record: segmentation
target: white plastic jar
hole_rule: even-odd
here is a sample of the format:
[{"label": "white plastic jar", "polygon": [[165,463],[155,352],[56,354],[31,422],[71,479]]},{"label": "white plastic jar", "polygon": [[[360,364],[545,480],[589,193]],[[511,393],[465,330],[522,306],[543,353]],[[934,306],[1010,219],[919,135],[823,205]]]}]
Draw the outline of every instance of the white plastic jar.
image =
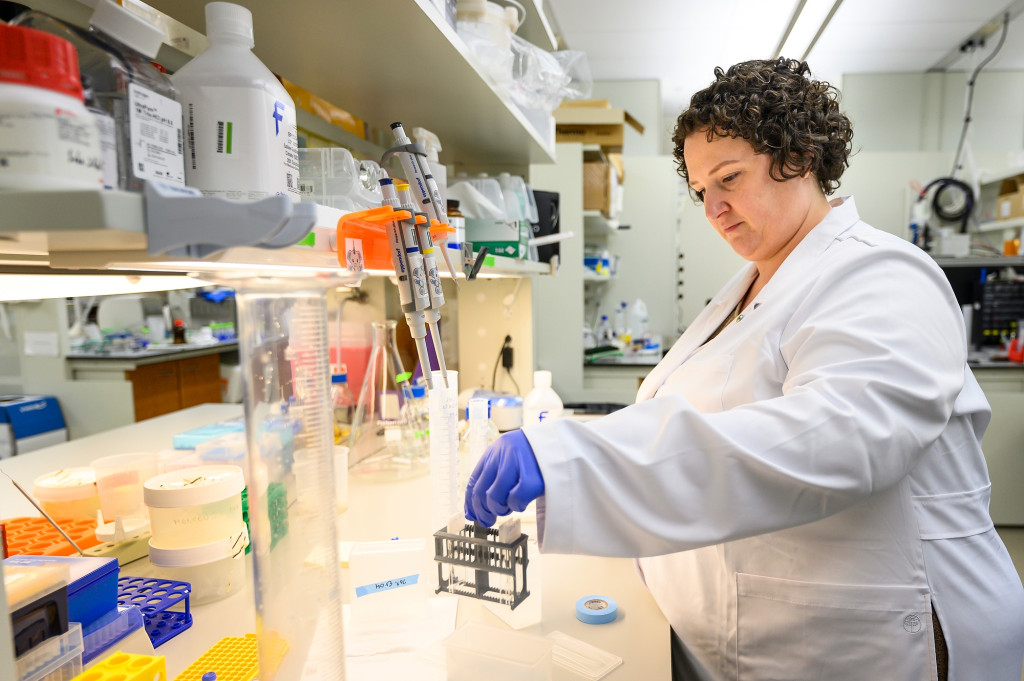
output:
[{"label": "white plastic jar", "polygon": [[241,469],[233,465],[213,465],[184,468],[150,478],[144,482],[144,498],[149,511],[152,536],[149,545],[165,549],[180,549],[217,542],[236,534],[243,523],[241,493],[245,485]]},{"label": "white plastic jar", "polygon": [[85,107],[76,51],[69,42],[58,37],[32,29],[0,23],[0,190],[99,189],[103,187],[103,160],[97,123]]},{"label": "white plastic jar", "polygon": [[94,470],[90,467],[74,467],[50,472],[35,479],[33,487],[33,495],[47,513],[55,519],[73,519],[94,521],[100,505]]},{"label": "white plastic jar", "polygon": [[149,558],[155,572],[164,579],[188,582],[191,586],[190,604],[194,606],[222,599],[238,591],[247,582],[244,555],[249,542],[246,528],[243,524],[241,529],[231,537],[214,542],[182,548],[165,549],[157,547],[150,541]]}]

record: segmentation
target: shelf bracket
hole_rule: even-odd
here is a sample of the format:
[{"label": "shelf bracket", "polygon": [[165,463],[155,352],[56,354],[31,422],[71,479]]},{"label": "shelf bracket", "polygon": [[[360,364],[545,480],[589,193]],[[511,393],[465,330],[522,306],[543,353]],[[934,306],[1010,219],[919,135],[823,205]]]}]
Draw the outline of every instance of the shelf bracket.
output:
[{"label": "shelf bracket", "polygon": [[275,196],[253,202],[237,202],[215,197],[206,197],[194,189],[147,181],[144,192],[147,241],[147,249],[150,254],[174,257],[202,258],[234,246],[253,246],[267,248],[280,248],[294,244],[308,234],[315,222],[316,210],[313,204],[293,204],[288,196]]}]

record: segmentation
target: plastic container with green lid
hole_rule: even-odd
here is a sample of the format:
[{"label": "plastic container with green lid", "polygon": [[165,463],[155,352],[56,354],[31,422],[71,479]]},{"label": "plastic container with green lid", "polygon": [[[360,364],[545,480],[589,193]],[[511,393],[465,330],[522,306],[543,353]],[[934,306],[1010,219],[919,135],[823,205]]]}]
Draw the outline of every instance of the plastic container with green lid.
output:
[{"label": "plastic container with green lid", "polygon": [[38,501],[45,512],[55,519],[70,519],[95,520],[100,504],[96,483],[95,472],[90,466],[61,469],[47,473],[35,479],[33,487],[33,497]]}]

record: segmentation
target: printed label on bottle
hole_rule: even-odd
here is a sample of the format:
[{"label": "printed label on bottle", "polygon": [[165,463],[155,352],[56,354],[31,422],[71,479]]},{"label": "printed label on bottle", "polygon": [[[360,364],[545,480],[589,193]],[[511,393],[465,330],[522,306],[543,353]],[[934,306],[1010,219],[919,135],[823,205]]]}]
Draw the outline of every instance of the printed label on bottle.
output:
[{"label": "printed label on bottle", "polygon": [[182,108],[177,101],[163,96],[135,83],[130,83],[128,87],[129,99],[129,121],[132,174],[140,180],[151,179],[182,187],[185,183],[183,147]]},{"label": "printed label on bottle", "polygon": [[14,178],[19,175],[46,175],[97,188],[102,187],[102,175],[103,161],[100,150],[98,130],[94,119],[83,110],[79,113],[67,109],[35,103],[8,101],[0,112],[0,178]]},{"label": "printed label on bottle", "polygon": [[288,195],[296,202],[301,199],[299,178],[298,143],[294,107],[291,102],[279,100],[266,91],[239,87],[186,86],[179,87],[185,107],[185,162],[188,185],[198,189],[207,195],[237,200],[256,200],[276,195]]},{"label": "printed label on bottle", "polygon": [[95,119],[99,130],[99,139],[103,164],[103,184],[106,189],[118,188],[118,167],[116,126],[113,117],[98,109],[89,109]]}]

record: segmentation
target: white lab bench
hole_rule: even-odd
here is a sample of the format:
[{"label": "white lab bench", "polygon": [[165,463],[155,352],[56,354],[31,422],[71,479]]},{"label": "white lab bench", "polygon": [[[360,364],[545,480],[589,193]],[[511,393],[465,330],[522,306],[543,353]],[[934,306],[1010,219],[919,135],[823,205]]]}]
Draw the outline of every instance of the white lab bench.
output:
[{"label": "white lab bench", "polygon": [[[622,657],[624,664],[609,674],[606,679],[670,679],[669,625],[638,578],[631,560],[562,555],[530,556],[540,560],[543,577],[541,622],[521,631],[541,635],[558,630]],[[82,438],[3,461],[1,468],[28,490],[36,476],[59,468],[85,465],[99,456],[137,451],[157,451],[168,448],[175,433],[241,415],[241,405],[207,404]],[[395,535],[405,538],[432,535],[429,525],[430,489],[429,476],[406,481],[383,483],[365,482],[352,475],[349,487],[349,509],[339,516],[338,539],[356,541],[387,539]],[[255,632],[255,616],[252,589],[247,588],[223,600],[193,608],[193,627],[157,649],[156,654],[165,655],[170,680],[221,638]],[[615,598],[620,608],[617,620],[605,625],[586,625],[575,619],[575,600],[589,594],[603,594]],[[0,518],[37,514],[9,483],[0,477]],[[460,597],[457,626],[470,621],[501,627],[506,626],[478,600]],[[122,575],[146,574],[147,559],[121,567]],[[571,681],[580,677],[555,665],[553,678],[557,681]]]}]

